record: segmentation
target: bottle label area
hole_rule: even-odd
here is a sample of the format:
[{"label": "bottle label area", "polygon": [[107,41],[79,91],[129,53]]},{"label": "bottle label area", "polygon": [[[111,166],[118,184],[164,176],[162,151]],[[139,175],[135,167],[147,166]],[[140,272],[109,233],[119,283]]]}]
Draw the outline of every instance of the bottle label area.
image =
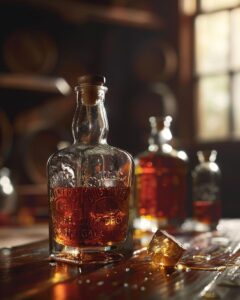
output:
[{"label": "bottle label area", "polygon": [[212,201],[201,199],[201,200],[193,202],[193,215],[194,219],[205,224],[213,224],[218,222],[221,217],[221,201],[217,200]]},{"label": "bottle label area", "polygon": [[185,215],[186,189],[185,177],[177,174],[168,173],[159,176],[154,174],[145,174],[137,175],[136,181],[137,185],[137,192],[138,214],[141,216],[146,216],[153,217],[159,219],[163,218],[170,221],[176,219],[183,219]]},{"label": "bottle label area", "polygon": [[74,188],[58,187],[50,190],[50,207],[52,219],[53,239],[58,243],[67,246],[78,247],[105,246],[118,244],[124,241],[126,237],[128,226],[129,196],[130,192],[129,187],[120,187],[98,188],[90,188],[82,187]]}]

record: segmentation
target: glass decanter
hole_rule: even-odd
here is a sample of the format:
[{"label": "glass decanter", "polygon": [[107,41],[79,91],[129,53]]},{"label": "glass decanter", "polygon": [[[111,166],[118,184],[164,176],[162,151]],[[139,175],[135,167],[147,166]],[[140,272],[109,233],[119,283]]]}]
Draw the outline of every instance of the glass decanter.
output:
[{"label": "glass decanter", "polygon": [[204,230],[215,229],[221,216],[220,186],[221,174],[219,167],[215,162],[217,155],[217,150],[205,150],[203,151],[198,151],[197,153],[199,164],[195,168],[192,173],[193,187],[193,217],[196,222],[197,229]]},{"label": "glass decanter", "polygon": [[131,156],[126,152],[107,144],[108,122],[104,104],[105,94],[107,90],[104,77],[98,76],[84,76],[79,78],[79,85],[75,88],[77,100],[77,105],[72,125],[72,130],[74,141],[72,145],[55,153],[49,158],[48,167],[49,200],[50,214],[50,257],[54,260],[69,262],[78,264],[87,263],[106,263],[121,259],[129,248],[129,198],[133,174],[133,164]]},{"label": "glass decanter", "polygon": [[136,203],[137,217],[134,221],[134,227],[143,230],[155,231],[159,227],[177,226],[184,221],[186,209],[187,187],[188,158],[185,152],[175,150],[172,146],[172,134],[170,129],[170,125],[172,120],[171,116],[167,116],[162,118],[150,117],[151,133],[149,139],[149,145],[148,150],[138,155],[135,160],[135,173],[136,177],[135,192],[135,199]]}]

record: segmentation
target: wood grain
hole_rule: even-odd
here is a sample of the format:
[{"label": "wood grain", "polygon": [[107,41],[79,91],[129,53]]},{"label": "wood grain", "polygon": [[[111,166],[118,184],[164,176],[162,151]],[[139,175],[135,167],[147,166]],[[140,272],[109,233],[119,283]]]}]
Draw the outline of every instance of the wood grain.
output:
[{"label": "wood grain", "polygon": [[[134,256],[119,263],[102,266],[78,266],[56,263],[48,261],[48,240],[36,243],[13,248],[4,248],[0,249],[0,291],[1,299],[55,299],[59,300],[72,299],[84,300],[89,299],[119,300],[128,299],[197,299],[202,291],[215,277],[219,271],[214,271],[183,269],[165,269],[154,265],[146,255],[146,251],[135,252]],[[238,300],[240,293],[240,287],[230,287],[226,286],[220,288],[224,290],[224,299]]]}]

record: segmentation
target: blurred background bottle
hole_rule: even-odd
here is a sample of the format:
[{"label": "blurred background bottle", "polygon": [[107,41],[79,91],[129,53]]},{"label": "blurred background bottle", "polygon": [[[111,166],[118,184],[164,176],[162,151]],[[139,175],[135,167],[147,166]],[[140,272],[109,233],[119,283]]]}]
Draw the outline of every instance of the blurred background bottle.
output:
[{"label": "blurred background bottle", "polygon": [[217,151],[213,150],[205,150],[203,151],[198,151],[197,153],[199,164],[195,168],[192,173],[193,185],[193,216],[197,223],[197,229],[202,230],[214,229],[218,223],[221,216],[220,186],[221,174],[219,167],[215,161],[217,156]]},{"label": "blurred background bottle", "polygon": [[170,128],[172,117],[167,116],[162,118],[154,117],[150,117],[151,133],[149,139],[149,145],[148,150],[138,155],[135,160],[136,167],[135,170],[136,179],[135,186],[135,193],[137,216],[134,223],[136,229],[155,231],[159,227],[166,227],[179,224],[184,220],[186,213],[187,181],[188,159],[185,152],[175,150],[172,145],[172,134]]},{"label": "blurred background bottle", "polygon": [[9,225],[13,224],[14,214],[16,213],[17,209],[17,199],[15,190],[10,177],[10,171],[8,168],[4,167],[0,169],[0,225]]}]

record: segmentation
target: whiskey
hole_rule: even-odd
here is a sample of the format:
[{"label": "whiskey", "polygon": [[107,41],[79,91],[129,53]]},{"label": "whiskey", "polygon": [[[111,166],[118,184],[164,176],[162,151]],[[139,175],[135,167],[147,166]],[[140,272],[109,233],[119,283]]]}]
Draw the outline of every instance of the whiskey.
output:
[{"label": "whiskey", "polygon": [[57,243],[68,246],[75,247],[104,246],[115,245],[125,241],[127,233],[129,209],[129,199],[130,189],[126,187],[92,188],[87,187],[71,188],[58,187],[50,190],[50,204],[52,220],[53,234],[53,238]]},{"label": "whiskey", "polygon": [[170,130],[171,116],[163,118],[150,117],[151,131],[148,150],[138,155],[135,160],[136,167],[135,172],[136,178],[135,193],[137,214],[137,218],[134,223],[136,228],[146,230],[153,230],[157,227],[166,227],[179,225],[184,219],[186,215],[187,183],[187,174],[188,170],[187,163],[187,156],[185,152],[181,151],[176,151],[171,145],[172,134]]},{"label": "whiskey", "polygon": [[136,178],[137,190],[136,197],[139,216],[145,216],[149,218],[155,218],[161,220],[170,221],[176,219],[184,220],[186,208],[186,195],[187,191],[186,180],[186,174],[187,170],[185,162],[182,161],[174,157],[168,156],[161,156],[157,154],[149,153],[146,157],[139,158],[139,162],[136,168]]},{"label": "whiskey", "polygon": [[199,222],[207,225],[211,225],[213,224],[216,226],[221,216],[221,201],[216,200],[214,201],[208,201],[200,200],[198,201],[194,201],[193,206],[193,216],[195,220]]},{"label": "whiskey", "polygon": [[132,250],[129,216],[129,198],[133,175],[133,164],[131,155],[122,150],[107,144],[108,124],[104,103],[106,90],[105,78],[100,76],[84,76],[79,78],[79,85],[75,88],[77,99],[77,104],[72,124],[73,137],[74,141],[72,145],[53,154],[48,161],[48,174],[50,221],[50,259],[77,264],[108,263],[124,258],[125,252],[129,254]]}]

